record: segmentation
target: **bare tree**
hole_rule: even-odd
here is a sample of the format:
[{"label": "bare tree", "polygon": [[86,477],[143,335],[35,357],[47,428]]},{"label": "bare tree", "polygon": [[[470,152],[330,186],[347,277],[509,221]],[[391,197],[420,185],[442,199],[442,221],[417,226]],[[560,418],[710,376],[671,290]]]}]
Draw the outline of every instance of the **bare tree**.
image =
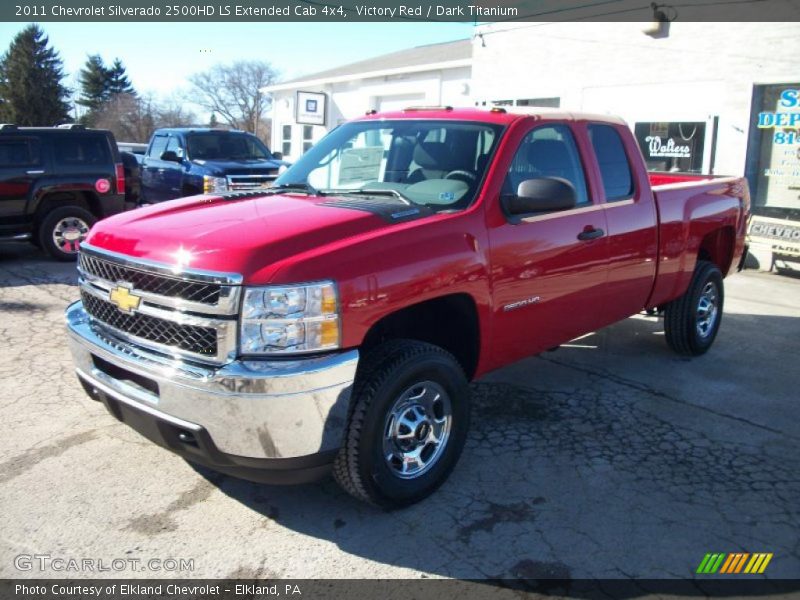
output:
[{"label": "bare tree", "polygon": [[94,127],[111,130],[119,141],[136,142],[147,142],[155,129],[159,127],[180,127],[192,125],[196,122],[196,116],[191,112],[186,110],[181,101],[174,96],[158,102],[151,93],[140,96],[130,94],[117,94],[95,112]]},{"label": "bare tree", "polygon": [[111,130],[119,141],[134,142],[147,142],[155,124],[155,104],[151,96],[138,97],[132,94],[118,94],[108,101],[101,107],[95,110],[93,114],[93,126],[98,128]]},{"label": "bare tree", "polygon": [[271,100],[259,91],[263,88],[275,82],[279,74],[269,63],[261,61],[238,61],[228,65],[217,65],[205,72],[197,73],[189,78],[192,88],[189,100],[194,103],[219,116],[222,121],[235,128],[253,132],[263,138],[263,132],[259,130],[264,116],[270,106]]}]

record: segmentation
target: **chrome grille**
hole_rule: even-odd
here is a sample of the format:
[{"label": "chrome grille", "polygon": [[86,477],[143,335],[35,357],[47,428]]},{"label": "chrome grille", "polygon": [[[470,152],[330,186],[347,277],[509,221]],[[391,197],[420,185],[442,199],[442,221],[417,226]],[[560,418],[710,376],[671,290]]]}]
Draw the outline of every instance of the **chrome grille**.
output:
[{"label": "chrome grille", "polygon": [[215,328],[181,324],[149,315],[138,313],[127,314],[116,308],[113,304],[81,289],[81,296],[84,308],[89,315],[112,328],[130,335],[161,345],[172,347],[206,357],[216,357],[218,349],[217,331]]},{"label": "chrome grille", "polygon": [[243,191],[260,189],[270,187],[278,175],[277,170],[268,174],[252,175],[231,175],[227,176],[229,189],[233,191]]},{"label": "chrome grille", "polygon": [[81,271],[113,283],[125,282],[138,290],[149,292],[163,296],[212,305],[217,304],[220,298],[221,286],[217,284],[192,282],[168,277],[135,269],[81,253],[79,257],[79,263]]}]

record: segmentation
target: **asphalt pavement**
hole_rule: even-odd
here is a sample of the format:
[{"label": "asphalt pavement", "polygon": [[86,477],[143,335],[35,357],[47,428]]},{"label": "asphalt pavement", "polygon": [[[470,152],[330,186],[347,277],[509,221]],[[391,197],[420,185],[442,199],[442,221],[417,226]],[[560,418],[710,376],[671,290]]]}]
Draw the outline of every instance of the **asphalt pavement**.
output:
[{"label": "asphalt pavement", "polygon": [[431,498],[406,510],[386,513],[352,500],[331,481],[299,487],[269,487],[222,476],[188,463],[138,436],[84,394],[73,373],[61,316],[67,304],[78,298],[75,266],[51,262],[34,249],[22,244],[0,247],[0,424],[0,578],[20,577],[467,578],[690,578],[707,552],[774,552],[764,577],[800,579],[800,393],[800,279],[749,271],[727,278],[725,314],[717,341],[707,356],[689,359],[672,355],[664,340],[662,324],[656,317],[637,316],[535,358],[527,359],[473,383],[473,427],[462,459],[448,482]]}]

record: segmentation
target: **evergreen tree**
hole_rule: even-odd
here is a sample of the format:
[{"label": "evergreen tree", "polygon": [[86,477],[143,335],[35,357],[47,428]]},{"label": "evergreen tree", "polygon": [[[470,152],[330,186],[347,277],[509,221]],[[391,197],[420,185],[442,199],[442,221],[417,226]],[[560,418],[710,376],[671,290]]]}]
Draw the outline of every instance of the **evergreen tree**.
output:
[{"label": "evergreen tree", "polygon": [[57,51],[49,46],[49,39],[38,25],[32,23],[15,36],[5,54],[0,59],[0,122],[13,123],[24,126],[50,126],[70,120],[68,99],[70,91],[61,83],[64,77],[63,64]]},{"label": "evergreen tree", "polygon": [[110,96],[109,83],[109,72],[100,56],[96,54],[89,56],[85,65],[79,74],[79,80],[81,88],[81,96],[76,102],[82,106],[86,107],[90,113],[96,111],[109,100]]},{"label": "evergreen tree", "polygon": [[218,119],[213,111],[209,119],[208,126],[210,128],[215,128],[219,127]]},{"label": "evergreen tree", "polygon": [[112,96],[116,94],[130,94],[135,95],[135,91],[126,73],[126,69],[118,57],[109,69],[107,69],[108,93]]}]

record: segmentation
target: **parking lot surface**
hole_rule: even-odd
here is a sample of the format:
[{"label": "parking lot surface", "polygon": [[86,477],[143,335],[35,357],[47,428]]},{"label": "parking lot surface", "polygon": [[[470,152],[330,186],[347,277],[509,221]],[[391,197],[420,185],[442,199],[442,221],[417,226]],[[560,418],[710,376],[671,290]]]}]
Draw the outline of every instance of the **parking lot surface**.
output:
[{"label": "parking lot surface", "polygon": [[[654,317],[639,316],[494,373],[473,385],[472,431],[464,453],[450,480],[430,499],[403,511],[385,513],[352,500],[331,481],[294,488],[268,487],[222,476],[193,466],[139,437],[84,394],[73,373],[62,322],[64,306],[78,297],[74,265],[56,264],[26,245],[0,246],[0,334],[4,352],[0,367],[0,577],[57,577],[62,576],[302,578],[452,577],[459,578],[690,578],[706,552],[773,552],[766,577],[800,579],[800,421],[797,417],[800,349],[800,279],[749,271],[727,279],[725,314],[716,344],[705,357],[686,360],[669,352],[660,322]],[[17,560],[20,555],[93,560],[108,567],[114,559],[143,561],[120,571],[74,572]],[[160,570],[149,560],[189,559],[182,570]]]}]

